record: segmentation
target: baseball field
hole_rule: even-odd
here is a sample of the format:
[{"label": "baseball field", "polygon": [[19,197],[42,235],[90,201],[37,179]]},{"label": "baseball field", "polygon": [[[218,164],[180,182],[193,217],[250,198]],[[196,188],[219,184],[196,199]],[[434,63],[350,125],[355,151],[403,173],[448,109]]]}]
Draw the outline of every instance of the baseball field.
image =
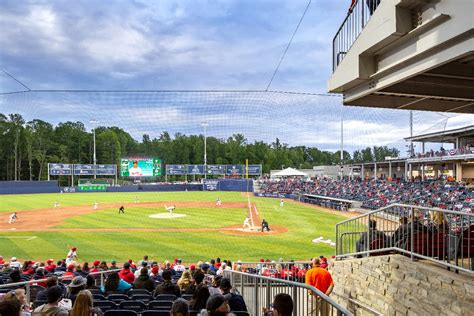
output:
[{"label": "baseball field", "polygon": [[[45,260],[51,258],[57,259],[64,258],[71,246],[77,246],[79,261],[140,259],[145,253],[155,260],[161,261],[179,257],[188,263],[218,257],[234,260],[257,261],[261,258],[306,260],[317,255],[334,255],[334,247],[327,243],[313,243],[315,238],[335,239],[334,224],[346,218],[335,212],[289,200],[281,207],[278,199],[258,198],[239,192],[175,192],[165,193],[147,192],[143,193],[94,193],[6,195],[0,196],[0,254],[7,259],[12,256],[23,259]],[[250,215],[254,228],[243,230],[242,225],[246,215]],[[263,217],[269,222],[271,231],[262,233],[259,228]],[[8,223],[9,215],[16,210],[19,220],[13,224]],[[123,204],[126,214],[119,214],[118,209]],[[175,205],[172,215],[165,207]],[[219,208],[215,202],[218,198],[223,202]]]}]

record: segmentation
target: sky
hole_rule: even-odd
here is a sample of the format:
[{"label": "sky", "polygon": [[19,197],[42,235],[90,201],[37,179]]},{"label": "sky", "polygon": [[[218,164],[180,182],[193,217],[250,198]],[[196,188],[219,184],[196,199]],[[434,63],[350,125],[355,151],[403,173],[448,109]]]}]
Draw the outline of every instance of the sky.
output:
[{"label": "sky", "polygon": [[[44,92],[0,95],[0,113],[21,113],[27,119],[40,118],[55,124],[64,120],[82,121],[91,130],[90,118],[99,119],[99,125],[123,127],[139,141],[144,133],[156,138],[162,132],[193,134],[203,133],[202,121],[208,122],[207,135],[225,139],[235,133],[243,133],[251,143],[256,140],[272,141],[277,137],[286,144],[314,146],[329,150],[339,150],[341,137],[341,112],[344,118],[344,148],[349,150],[376,145],[395,146],[403,151],[405,145],[403,138],[409,136],[409,111],[343,107],[341,96],[326,96],[326,82],[331,73],[331,40],[346,14],[349,1],[341,0],[329,1],[313,0],[286,56],[269,90],[324,94],[320,96],[282,93],[240,92],[246,90],[265,90],[282,54],[308,2],[297,0],[239,1],[227,0],[149,1],[19,1],[1,0],[0,8],[0,68],[33,90],[173,90],[168,92],[64,92],[60,93]],[[463,115],[414,112],[414,134],[473,124],[473,115]],[[0,76],[0,92],[20,91],[26,89],[3,72]],[[238,92],[205,92],[210,90],[234,90]]]}]

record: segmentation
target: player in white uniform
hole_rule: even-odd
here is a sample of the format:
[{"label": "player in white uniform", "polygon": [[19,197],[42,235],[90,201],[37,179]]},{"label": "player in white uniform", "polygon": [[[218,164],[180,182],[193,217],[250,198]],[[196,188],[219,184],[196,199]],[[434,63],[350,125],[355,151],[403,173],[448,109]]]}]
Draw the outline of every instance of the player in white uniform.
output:
[{"label": "player in white uniform", "polygon": [[55,208],[59,208],[60,205],[58,201],[55,201],[53,207]]},{"label": "player in white uniform", "polygon": [[93,206],[93,209],[96,210],[98,209],[98,204],[96,201]]},{"label": "player in white uniform", "polygon": [[9,224],[12,224],[16,222],[18,218],[17,215],[17,214],[15,211],[14,213],[10,215],[9,220]]},{"label": "player in white uniform", "polygon": [[137,204],[141,201],[139,201],[138,196],[135,196],[135,204]]},{"label": "player in white uniform", "polygon": [[284,200],[282,199],[280,199],[280,208],[284,207]]},{"label": "player in white uniform", "polygon": [[170,213],[168,214],[173,215],[173,211],[174,211],[176,207],[175,205],[170,206],[166,206],[165,204],[165,209]]},{"label": "player in white uniform", "polygon": [[216,207],[220,207],[222,204],[221,200],[219,199],[221,198],[217,198],[216,203]]},{"label": "player in white uniform", "polygon": [[77,249],[76,247],[72,247],[68,253],[66,260],[66,264],[68,265],[75,262],[77,259]]},{"label": "player in white uniform", "polygon": [[247,226],[249,230],[250,228],[251,230],[250,220],[251,219],[247,216],[244,221],[243,225],[243,229],[244,231]]}]

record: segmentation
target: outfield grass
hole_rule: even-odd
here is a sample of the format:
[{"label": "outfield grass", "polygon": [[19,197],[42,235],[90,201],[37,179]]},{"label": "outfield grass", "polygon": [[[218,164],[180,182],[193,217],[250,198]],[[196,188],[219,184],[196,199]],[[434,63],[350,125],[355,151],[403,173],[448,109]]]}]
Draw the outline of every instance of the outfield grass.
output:
[{"label": "outfield grass", "polygon": [[[135,231],[112,232],[68,231],[0,231],[0,255],[7,257],[29,258],[39,260],[64,258],[71,244],[77,246],[79,259],[90,261],[99,259],[124,261],[129,258],[137,260],[146,254],[159,261],[180,257],[187,262],[194,262],[198,260],[208,260],[215,257],[256,261],[261,258],[306,260],[317,255],[334,255],[334,248],[326,244],[315,244],[311,241],[320,236],[335,240],[334,226],[344,217],[317,210],[313,207],[299,204],[286,203],[284,208],[278,208],[278,199],[259,198],[251,197],[252,202],[256,202],[261,218],[265,218],[271,225],[286,226],[289,232],[274,235],[264,234],[257,236],[241,236],[225,234],[219,231],[189,232],[157,232]],[[137,195],[141,202],[166,201],[214,201],[219,197],[223,202],[223,208],[188,207],[176,209],[176,213],[186,214],[186,217],[170,219],[151,219],[147,215],[164,212],[163,209],[135,206],[126,208],[126,215],[118,215],[116,209],[105,209],[97,212],[71,217],[57,228],[187,228],[217,228],[235,225],[241,225],[246,214],[246,209],[235,208],[229,209],[224,206],[226,201],[237,201],[246,202],[246,197],[234,192],[204,192],[150,193],[97,193],[22,195],[0,196],[1,211],[28,210],[51,208],[55,200],[60,199],[61,206],[92,205],[96,200],[99,204],[116,203],[133,203]]]}]

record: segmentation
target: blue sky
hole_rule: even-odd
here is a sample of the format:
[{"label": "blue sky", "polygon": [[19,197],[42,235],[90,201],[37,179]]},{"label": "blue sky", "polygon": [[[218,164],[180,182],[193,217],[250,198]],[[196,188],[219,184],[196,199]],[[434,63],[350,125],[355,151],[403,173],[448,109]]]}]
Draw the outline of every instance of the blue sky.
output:
[{"label": "blue sky", "polygon": [[[202,1],[18,1],[3,0],[0,5],[0,67],[13,75],[32,89],[155,90],[264,90],[285,47],[308,1],[297,0],[277,1]],[[276,137],[291,145],[308,145],[333,150],[339,149],[341,97],[334,97],[255,93],[202,93],[130,93],[103,94],[97,93],[33,93],[0,97],[0,112],[20,112],[28,119],[39,117],[53,123],[66,120],[83,120],[86,124],[90,117],[99,117],[100,125],[116,125],[128,130],[139,140],[144,132],[157,137],[163,130],[185,133],[202,133],[201,121],[209,121],[208,135],[225,138],[234,133],[243,133],[250,141],[259,140],[271,141]],[[300,92],[325,93],[327,80],[331,72],[331,39],[346,14],[349,1],[326,1],[314,0],[270,89]],[[402,138],[408,135],[408,111],[365,109],[344,107],[346,146],[351,149],[374,145],[404,146]],[[473,122],[473,116],[415,112],[415,133],[462,126]],[[22,90],[21,86],[3,74],[0,78],[0,92]]]}]

